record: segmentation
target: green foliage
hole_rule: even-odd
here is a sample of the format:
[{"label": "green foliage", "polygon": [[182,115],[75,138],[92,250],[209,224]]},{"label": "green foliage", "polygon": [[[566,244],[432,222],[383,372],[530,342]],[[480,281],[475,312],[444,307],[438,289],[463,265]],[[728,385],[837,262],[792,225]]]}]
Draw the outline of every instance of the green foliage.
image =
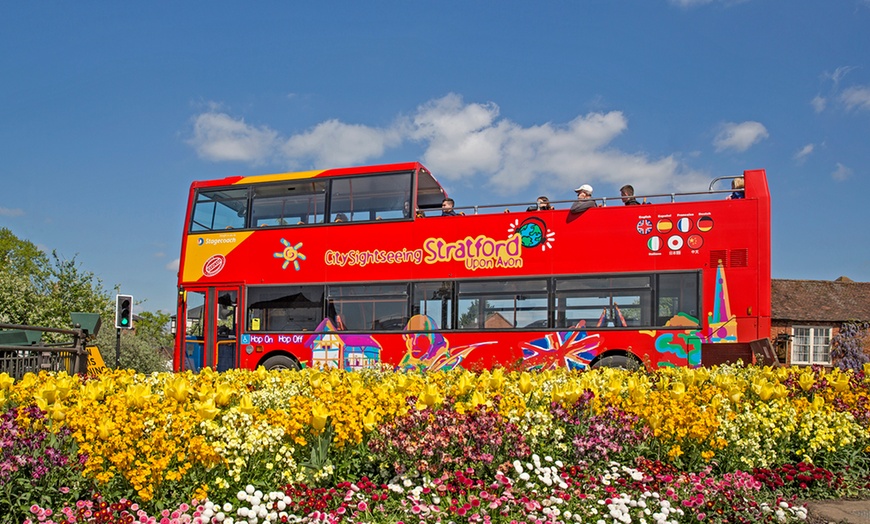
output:
[{"label": "green foliage", "polygon": [[149,344],[156,348],[162,347],[167,348],[172,348],[174,340],[169,330],[169,326],[171,321],[171,315],[162,311],[152,312],[144,311],[137,315],[135,326],[136,336],[143,338],[149,342]]},{"label": "green foliage", "polygon": [[[0,323],[18,324],[67,329],[71,327],[70,312],[99,313],[102,320],[102,327],[96,342],[107,366],[114,367],[116,360],[116,331],[112,328],[114,316],[114,297],[103,286],[102,281],[91,272],[83,270],[74,258],[65,259],[53,251],[50,258],[29,241],[17,238],[9,229],[0,228]],[[135,332],[124,332],[122,336],[120,365],[144,373],[167,370],[166,359],[160,356],[158,349],[172,347],[172,337],[168,330],[170,315],[159,311],[155,313],[144,312],[139,315]],[[68,341],[68,337],[62,335],[44,334],[43,341],[50,342]]]},{"label": "green foliage", "polygon": [[75,311],[100,313],[104,320],[111,310],[111,301],[108,293],[102,286],[102,281],[90,272],[83,271],[73,258],[66,260],[53,251],[51,259],[29,241],[18,239],[9,229],[1,228],[0,233],[0,322],[58,328],[70,328],[69,313]]},{"label": "green foliage", "polygon": [[[121,330],[120,351],[120,369],[131,369],[144,374],[169,371],[171,363],[160,354],[157,346],[153,345],[153,341],[132,331]],[[99,348],[105,364],[108,368],[115,368],[117,356],[117,330],[110,327],[101,330],[95,343]]]},{"label": "green foliage", "polygon": [[32,280],[37,287],[47,276],[49,263],[48,257],[31,242],[19,239],[8,228],[0,228],[0,271],[25,276]]}]

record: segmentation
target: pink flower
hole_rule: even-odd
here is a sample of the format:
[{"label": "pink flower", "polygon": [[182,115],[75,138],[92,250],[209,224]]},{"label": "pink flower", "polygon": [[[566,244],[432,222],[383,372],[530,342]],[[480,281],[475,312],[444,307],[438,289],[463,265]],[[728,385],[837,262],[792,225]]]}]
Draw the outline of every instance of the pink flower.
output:
[{"label": "pink flower", "polygon": [[357,505],[357,509],[360,511],[366,511],[368,510],[368,506],[366,502],[364,501],[360,501]]}]

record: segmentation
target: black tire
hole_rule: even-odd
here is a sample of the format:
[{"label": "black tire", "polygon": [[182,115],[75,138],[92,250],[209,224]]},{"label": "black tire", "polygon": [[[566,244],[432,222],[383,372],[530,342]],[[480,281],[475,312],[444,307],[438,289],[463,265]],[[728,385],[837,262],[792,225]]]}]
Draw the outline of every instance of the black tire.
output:
[{"label": "black tire", "polygon": [[595,362],[592,366],[593,369],[602,368],[616,368],[630,370],[635,370],[640,368],[641,364],[637,359],[630,356],[622,355],[607,355]]},{"label": "black tire", "polygon": [[299,370],[300,368],[298,361],[288,356],[282,355],[275,355],[265,360],[262,365],[267,371],[284,369],[291,370]]}]

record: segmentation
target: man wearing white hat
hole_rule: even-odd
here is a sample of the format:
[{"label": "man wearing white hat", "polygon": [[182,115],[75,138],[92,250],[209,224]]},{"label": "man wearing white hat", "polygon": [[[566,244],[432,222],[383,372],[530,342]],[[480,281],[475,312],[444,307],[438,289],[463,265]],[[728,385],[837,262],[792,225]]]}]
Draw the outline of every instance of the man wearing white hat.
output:
[{"label": "man wearing white hat", "polygon": [[570,209],[570,212],[577,214],[581,213],[592,207],[596,207],[595,201],[592,199],[593,189],[590,185],[584,184],[574,190],[577,194],[577,200]]}]

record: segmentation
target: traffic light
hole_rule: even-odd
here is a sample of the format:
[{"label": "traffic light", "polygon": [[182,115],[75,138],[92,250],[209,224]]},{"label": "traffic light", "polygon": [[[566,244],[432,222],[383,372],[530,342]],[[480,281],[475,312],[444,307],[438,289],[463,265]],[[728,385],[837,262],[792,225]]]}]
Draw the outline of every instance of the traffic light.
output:
[{"label": "traffic light", "polygon": [[133,297],[129,295],[116,295],[116,304],[115,327],[121,329],[132,329],[133,325],[132,311]]}]

